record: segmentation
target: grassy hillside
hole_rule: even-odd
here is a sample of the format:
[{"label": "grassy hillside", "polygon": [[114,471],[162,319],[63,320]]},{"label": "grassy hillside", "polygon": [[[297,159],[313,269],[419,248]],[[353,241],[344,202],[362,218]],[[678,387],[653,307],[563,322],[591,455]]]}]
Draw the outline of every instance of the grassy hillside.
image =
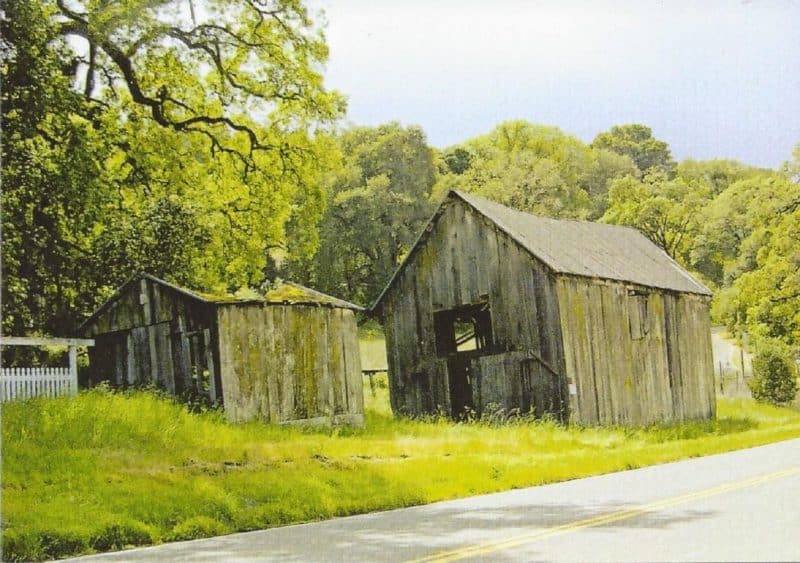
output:
[{"label": "grassy hillside", "polygon": [[367,388],[367,424],[365,429],[296,429],[255,424],[228,425],[217,412],[194,414],[168,399],[149,392],[119,394],[100,389],[80,394],[77,398],[42,399],[4,405],[2,427],[3,559],[40,559],[240,531],[404,506],[567,479],[739,448],[800,436],[800,412],[763,406],[748,402],[721,402],[718,421],[634,429],[564,428],[547,422],[499,424],[490,420],[457,424],[442,420],[421,421],[393,420],[388,411],[385,380],[372,395]]}]

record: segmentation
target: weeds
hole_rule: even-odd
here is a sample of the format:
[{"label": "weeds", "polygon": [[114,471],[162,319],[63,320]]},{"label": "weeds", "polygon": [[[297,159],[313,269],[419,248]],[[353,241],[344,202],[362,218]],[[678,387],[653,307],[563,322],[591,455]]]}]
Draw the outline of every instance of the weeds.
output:
[{"label": "weeds", "polygon": [[419,504],[473,494],[500,491],[719,452],[800,436],[800,412],[743,401],[720,401],[717,420],[634,428],[565,427],[550,420],[531,420],[529,416],[490,408],[485,415],[454,424],[442,415],[418,420],[390,416],[386,388],[377,385],[374,398],[367,389],[366,428],[286,428],[256,423],[229,425],[218,410],[191,414],[184,405],[150,390],[115,393],[101,387],[73,398],[39,399],[3,405],[3,560],[35,560],[222,534]]}]

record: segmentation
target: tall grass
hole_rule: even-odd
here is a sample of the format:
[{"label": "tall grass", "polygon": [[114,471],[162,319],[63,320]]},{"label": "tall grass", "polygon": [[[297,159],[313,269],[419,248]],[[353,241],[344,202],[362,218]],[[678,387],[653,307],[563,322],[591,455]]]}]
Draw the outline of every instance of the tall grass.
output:
[{"label": "tall grass", "polygon": [[149,392],[114,393],[100,388],[72,398],[38,399],[4,405],[2,416],[3,560],[34,560],[247,530],[405,506],[579,477],[713,453],[800,436],[800,413],[744,401],[721,401],[718,420],[643,428],[567,428],[548,422],[498,424],[490,419],[466,424],[439,420],[420,421],[392,418],[387,407],[387,391],[384,379],[372,393],[367,386],[366,428],[287,428],[258,424],[228,425],[217,411],[194,415],[172,400]]}]

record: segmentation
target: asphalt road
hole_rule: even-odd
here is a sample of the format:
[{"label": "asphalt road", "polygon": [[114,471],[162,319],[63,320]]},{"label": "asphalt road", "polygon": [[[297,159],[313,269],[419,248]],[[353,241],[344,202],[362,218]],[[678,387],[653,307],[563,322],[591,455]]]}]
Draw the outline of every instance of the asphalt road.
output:
[{"label": "asphalt road", "polygon": [[459,561],[800,561],[800,439],[751,449],[567,482],[399,510],[153,547],[83,558],[88,561]]}]

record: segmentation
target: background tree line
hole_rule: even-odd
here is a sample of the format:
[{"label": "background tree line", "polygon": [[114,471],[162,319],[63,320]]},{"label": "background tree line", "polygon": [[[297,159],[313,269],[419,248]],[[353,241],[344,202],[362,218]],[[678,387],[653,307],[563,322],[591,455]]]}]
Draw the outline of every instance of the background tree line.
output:
[{"label": "background tree line", "polygon": [[490,132],[442,150],[429,146],[422,128],[391,123],[375,127],[339,127],[345,108],[343,95],[325,89],[320,71],[328,55],[323,33],[299,1],[209,0],[190,18],[179,0],[137,0],[126,3],[50,0],[8,0],[2,24],[3,138],[3,331],[7,334],[45,333],[67,334],[125,279],[140,269],[201,290],[225,291],[258,286],[274,276],[291,278],[343,298],[369,306],[411,246],[439,201],[449,189],[465,190],[538,215],[633,225],[714,289],[713,317],[736,331],[798,347],[800,336],[800,145],[779,170],[762,169],[728,160],[674,162],[669,147],[642,124],[620,125],[599,134],[588,144],[558,129],[519,120],[502,123]]},{"label": "background tree line", "polygon": [[320,225],[320,248],[310,259],[290,261],[288,270],[293,276],[335,294],[366,304],[372,303],[418,235],[436,205],[450,188],[471,192],[535,214],[634,226],[715,291],[712,311],[715,322],[726,324],[735,336],[747,329],[756,342],[769,340],[797,348],[800,340],[800,145],[780,170],[763,169],[728,160],[674,162],[668,144],[653,137],[650,128],[639,124],[612,127],[588,144],[555,128],[519,121],[499,124],[493,131],[443,150],[427,147],[421,129],[391,124],[375,128],[354,128],[336,137],[342,159],[340,167],[330,173],[325,184],[328,203]]}]

